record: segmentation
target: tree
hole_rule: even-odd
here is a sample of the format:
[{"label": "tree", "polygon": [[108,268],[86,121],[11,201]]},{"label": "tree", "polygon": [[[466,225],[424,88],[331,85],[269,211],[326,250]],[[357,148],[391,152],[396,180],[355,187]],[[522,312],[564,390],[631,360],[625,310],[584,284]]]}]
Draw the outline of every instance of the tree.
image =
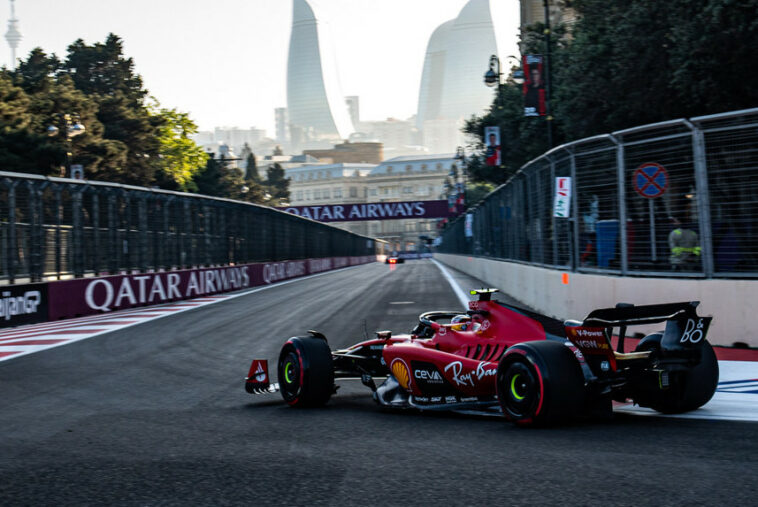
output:
[{"label": "tree", "polygon": [[748,84],[758,82],[758,68],[745,62],[758,61],[758,45],[743,42],[758,40],[758,23],[754,14],[758,8],[757,0],[675,0],[666,3],[665,13],[661,13],[661,3],[654,0],[633,0],[622,4],[597,0],[576,0],[574,5],[580,17],[575,27],[570,50],[559,53],[556,67],[556,116],[563,118],[565,134],[574,139],[642,124],[753,107],[758,103],[758,89]]},{"label": "tree", "polygon": [[284,202],[288,202],[290,197],[289,190],[289,179],[284,177],[286,176],[284,170],[279,163],[275,163],[267,169],[267,178],[266,187],[271,197],[271,201],[273,205],[278,205]]},{"label": "tree", "polygon": [[[599,0],[576,0],[571,3],[579,16],[570,37],[563,37],[564,27],[558,26],[553,29],[551,50],[553,131],[554,146],[569,141],[643,124],[754,107],[758,101],[758,66],[747,64],[758,60],[758,45],[744,42],[758,40],[758,0],[674,0],[663,5],[655,0],[631,0],[627,2],[606,2]],[[466,123],[464,131],[477,139],[471,147],[482,153],[484,125],[500,126],[502,167],[494,168],[485,166],[480,155],[468,161],[468,170],[474,180],[502,183],[522,165],[547,150],[545,121],[540,118],[523,118],[520,90],[512,81],[501,88],[490,110]],[[521,46],[526,54],[544,53],[543,25],[538,23],[524,30]]]},{"label": "tree", "polygon": [[68,73],[77,88],[98,103],[97,119],[104,127],[103,138],[121,143],[126,146],[125,170],[116,175],[115,181],[137,185],[152,185],[156,180],[157,172],[161,170],[160,153],[160,130],[165,120],[162,116],[151,114],[144,101],[148,93],[142,86],[142,78],[134,72],[133,59],[124,57],[121,39],[113,34],[109,34],[105,42],[88,46],[80,39],[69,46],[67,60],[63,63],[61,72]]},{"label": "tree", "polygon": [[37,47],[31,51],[26,61],[20,61],[13,75],[16,77],[16,82],[29,94],[47,91],[55,81],[56,76],[61,67],[61,63],[55,55],[48,56],[41,48]]},{"label": "tree", "polygon": [[198,187],[192,179],[207,165],[208,155],[189,137],[197,132],[197,127],[188,114],[179,112],[175,109],[158,108],[156,103],[152,114],[162,117],[162,123],[159,129],[159,171],[157,175],[158,184],[164,188],[186,191],[197,191]]},{"label": "tree", "polygon": [[257,166],[256,158],[254,153],[250,152],[246,158],[246,167],[245,180],[248,182],[260,182],[260,175],[258,171]]}]

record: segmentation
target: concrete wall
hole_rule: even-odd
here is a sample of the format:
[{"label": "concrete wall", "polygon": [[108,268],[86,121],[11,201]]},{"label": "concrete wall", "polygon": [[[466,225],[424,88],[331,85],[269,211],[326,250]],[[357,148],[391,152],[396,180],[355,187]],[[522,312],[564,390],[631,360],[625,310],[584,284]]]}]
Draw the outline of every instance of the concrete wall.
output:
[{"label": "concrete wall", "polygon": [[[697,313],[714,317],[708,336],[711,344],[726,345],[742,342],[758,348],[758,335],[755,331],[754,317],[758,317],[758,280],[685,280],[666,278],[642,278],[573,273],[502,261],[447,254],[435,254],[436,259],[447,265],[479,279],[503,291],[537,311],[559,319],[582,319],[593,309],[613,306],[618,302],[646,304],[687,301],[701,301]],[[634,327],[631,331],[651,332],[662,329],[660,325]],[[563,274],[568,274],[568,283],[564,285]]]}]

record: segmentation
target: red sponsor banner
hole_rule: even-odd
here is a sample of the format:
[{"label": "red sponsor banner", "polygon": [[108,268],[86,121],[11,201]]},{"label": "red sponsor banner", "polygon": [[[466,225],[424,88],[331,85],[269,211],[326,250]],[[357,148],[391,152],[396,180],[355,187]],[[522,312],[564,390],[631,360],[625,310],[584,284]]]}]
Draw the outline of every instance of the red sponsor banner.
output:
[{"label": "red sponsor banner", "polygon": [[278,207],[277,209],[310,219],[323,222],[340,222],[351,221],[405,219],[411,218],[420,219],[441,218],[451,216],[447,206],[447,201],[443,200],[435,201],[417,201],[343,204],[330,204],[306,206],[300,206]]},{"label": "red sponsor banner", "polygon": [[353,257],[339,257],[238,265],[222,267],[110,276],[97,278],[87,278],[48,283],[48,318],[53,320],[152,305],[266,285],[281,281],[349,266],[375,262],[377,256],[357,256]]}]

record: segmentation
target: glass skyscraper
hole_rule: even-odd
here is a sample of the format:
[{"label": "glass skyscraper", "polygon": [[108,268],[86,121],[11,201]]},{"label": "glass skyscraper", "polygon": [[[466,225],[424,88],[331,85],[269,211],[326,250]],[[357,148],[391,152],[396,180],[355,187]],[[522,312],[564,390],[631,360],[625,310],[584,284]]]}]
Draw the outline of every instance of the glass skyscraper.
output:
[{"label": "glass skyscraper", "polygon": [[354,129],[343,94],[340,89],[335,56],[327,25],[316,14],[319,8],[317,0],[293,0],[293,20],[288,59],[287,94],[287,109],[289,117],[290,135],[293,145],[303,146],[313,142],[324,141],[332,142],[347,139]]}]

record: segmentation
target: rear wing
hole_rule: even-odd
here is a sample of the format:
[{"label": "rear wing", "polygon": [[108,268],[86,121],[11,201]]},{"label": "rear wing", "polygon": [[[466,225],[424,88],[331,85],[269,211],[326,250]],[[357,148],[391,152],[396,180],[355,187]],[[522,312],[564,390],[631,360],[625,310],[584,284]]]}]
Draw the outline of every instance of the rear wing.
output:
[{"label": "rear wing", "polygon": [[[699,357],[712,317],[699,317],[696,311],[699,301],[636,306],[620,302],[616,307],[594,310],[581,322],[573,321],[565,321],[566,336],[586,357],[593,371],[616,371],[616,361],[642,358],[643,352],[625,353],[624,340],[628,326],[659,323],[665,322],[665,328],[660,343],[661,351],[671,357],[680,357],[685,360],[693,355]],[[619,327],[617,351],[612,350],[611,338],[615,327]]]},{"label": "rear wing", "polygon": [[615,327],[656,323],[685,318],[697,318],[696,307],[700,305],[698,301],[687,302],[637,306],[621,303],[614,308],[596,309],[586,316],[581,325],[591,327]]}]

